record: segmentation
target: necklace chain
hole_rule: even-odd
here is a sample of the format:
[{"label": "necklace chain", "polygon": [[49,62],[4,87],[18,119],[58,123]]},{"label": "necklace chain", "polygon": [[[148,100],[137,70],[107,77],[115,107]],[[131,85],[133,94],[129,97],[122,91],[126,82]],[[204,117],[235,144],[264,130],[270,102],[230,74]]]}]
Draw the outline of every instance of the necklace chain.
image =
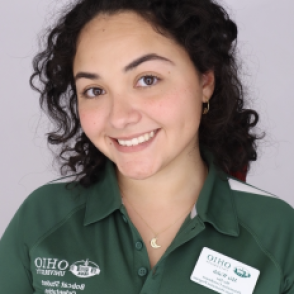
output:
[{"label": "necklace chain", "polygon": [[[122,197],[125,201],[126,199],[128,203],[129,203],[131,207],[134,211],[140,218],[151,231],[153,233],[154,237],[151,241],[151,245],[153,248],[157,248],[162,247],[156,244],[156,240],[160,234],[161,234],[166,231],[182,218],[183,216],[187,214],[187,212],[184,213],[186,214],[183,214],[178,218],[171,224],[163,230],[157,233],[155,232],[154,231],[150,226],[137,211],[131,203],[125,198],[123,193],[121,191]],[[189,211],[191,211],[195,204],[194,202],[193,204],[190,208]]]}]

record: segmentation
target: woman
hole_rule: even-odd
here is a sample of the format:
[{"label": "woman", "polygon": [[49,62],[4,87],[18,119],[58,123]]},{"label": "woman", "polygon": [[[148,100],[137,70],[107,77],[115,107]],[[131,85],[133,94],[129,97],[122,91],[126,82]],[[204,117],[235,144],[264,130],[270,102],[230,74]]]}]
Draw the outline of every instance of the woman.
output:
[{"label": "woman", "polygon": [[0,269],[1,293],[153,293],[294,293],[293,210],[289,205],[267,193],[237,180],[228,174],[245,176],[251,161],[256,159],[256,136],[251,131],[258,121],[258,114],[253,110],[243,108],[244,99],[236,62],[235,51],[237,28],[222,7],[210,0],[183,1],[80,0],[67,9],[47,38],[46,48],[34,60],[34,72],[31,78],[32,86],[40,92],[41,104],[56,125],[56,129],[48,135],[48,142],[61,147],[58,158],[63,161],[61,170],[75,172],[76,178],[69,183],[50,183],[34,191],[22,205],[11,222],[0,243]]}]

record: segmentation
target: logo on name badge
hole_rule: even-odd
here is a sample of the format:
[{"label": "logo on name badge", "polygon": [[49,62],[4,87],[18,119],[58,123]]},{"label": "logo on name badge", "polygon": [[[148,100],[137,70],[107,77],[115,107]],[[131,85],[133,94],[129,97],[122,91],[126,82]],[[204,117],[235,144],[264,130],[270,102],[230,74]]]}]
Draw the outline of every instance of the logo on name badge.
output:
[{"label": "logo on name badge", "polygon": [[252,276],[251,275],[250,272],[245,269],[241,267],[237,267],[234,269],[234,273],[240,277],[244,278],[248,278]]},{"label": "logo on name badge", "polygon": [[99,266],[95,263],[91,261],[87,260],[86,261],[82,260],[83,261],[78,261],[71,265],[70,270],[75,276],[82,278],[88,278],[100,274],[100,270]]}]

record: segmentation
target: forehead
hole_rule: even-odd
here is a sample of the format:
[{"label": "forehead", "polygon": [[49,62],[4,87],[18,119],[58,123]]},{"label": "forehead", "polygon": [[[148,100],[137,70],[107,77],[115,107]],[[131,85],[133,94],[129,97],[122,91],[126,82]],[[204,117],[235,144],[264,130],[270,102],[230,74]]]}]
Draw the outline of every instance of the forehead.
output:
[{"label": "forehead", "polygon": [[97,40],[105,40],[115,38],[117,38],[140,35],[159,37],[160,35],[156,33],[150,24],[144,19],[139,15],[134,12],[130,11],[124,11],[126,12],[117,13],[113,15],[101,14],[95,17],[95,18],[85,25],[80,34],[78,41],[78,46],[81,42],[90,41],[94,38]]},{"label": "forehead", "polygon": [[97,30],[107,31],[111,31],[114,29],[120,28],[122,26],[125,28],[133,28],[134,23],[138,28],[144,29],[148,29],[150,28],[150,24],[146,22],[146,20],[140,16],[140,15],[133,11],[122,11],[124,12],[119,12],[111,15],[104,13],[99,14],[95,17],[89,22],[87,23],[83,29],[83,32]]},{"label": "forehead", "polygon": [[126,62],[126,58],[137,56],[146,53],[160,53],[169,56],[173,56],[177,52],[183,54],[185,50],[170,38],[164,36],[155,31],[151,24],[134,12],[127,11],[129,12],[122,12],[111,16],[103,14],[99,15],[89,22],[82,30],[78,39],[77,46],[77,50],[75,58],[75,65],[79,65],[82,63],[89,63],[97,61],[102,62],[110,61],[117,62],[121,61]]}]

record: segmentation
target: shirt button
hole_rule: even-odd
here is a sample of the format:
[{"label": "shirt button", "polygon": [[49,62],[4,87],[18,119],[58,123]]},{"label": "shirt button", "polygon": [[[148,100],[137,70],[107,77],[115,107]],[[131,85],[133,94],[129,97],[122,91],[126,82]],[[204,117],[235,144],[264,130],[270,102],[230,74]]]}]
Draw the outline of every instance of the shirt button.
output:
[{"label": "shirt button", "polygon": [[143,247],[143,246],[142,242],[139,241],[135,243],[135,246],[137,250],[141,250]]},{"label": "shirt button", "polygon": [[145,267],[141,267],[140,269],[139,267],[138,274],[138,275],[142,277],[146,275],[147,273],[147,269]]},{"label": "shirt button", "polygon": [[122,215],[123,220],[126,224],[128,221],[125,215]]}]

